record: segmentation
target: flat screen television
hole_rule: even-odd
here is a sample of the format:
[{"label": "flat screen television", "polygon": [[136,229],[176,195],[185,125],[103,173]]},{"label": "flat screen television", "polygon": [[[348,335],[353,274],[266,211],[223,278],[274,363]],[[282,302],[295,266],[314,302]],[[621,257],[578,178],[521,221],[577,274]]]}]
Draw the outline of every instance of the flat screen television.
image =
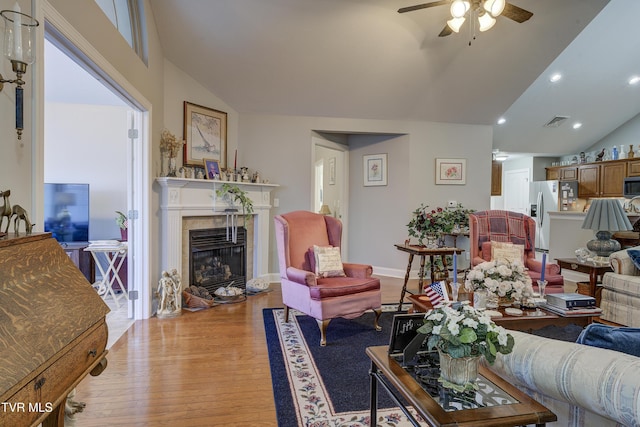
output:
[{"label": "flat screen television", "polygon": [[59,242],[87,242],[89,238],[89,184],[57,183],[45,183],[44,188],[44,216],[45,220],[44,229],[47,232],[51,232],[54,238]]}]

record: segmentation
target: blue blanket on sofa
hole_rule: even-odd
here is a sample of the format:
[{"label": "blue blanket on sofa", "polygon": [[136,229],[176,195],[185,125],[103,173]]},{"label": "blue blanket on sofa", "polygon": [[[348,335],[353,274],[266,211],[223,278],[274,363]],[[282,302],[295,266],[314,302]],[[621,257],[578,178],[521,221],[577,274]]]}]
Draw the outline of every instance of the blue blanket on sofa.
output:
[{"label": "blue blanket on sofa", "polygon": [[585,328],[579,336],[576,342],[581,344],[613,350],[640,357],[640,328],[620,327],[615,327],[597,323],[592,323]]}]

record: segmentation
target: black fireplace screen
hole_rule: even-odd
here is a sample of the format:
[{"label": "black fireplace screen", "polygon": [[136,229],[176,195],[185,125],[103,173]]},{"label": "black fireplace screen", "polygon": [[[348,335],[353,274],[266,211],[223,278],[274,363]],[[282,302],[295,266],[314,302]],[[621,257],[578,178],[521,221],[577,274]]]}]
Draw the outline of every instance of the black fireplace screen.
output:
[{"label": "black fireplace screen", "polygon": [[212,295],[217,288],[231,285],[245,290],[246,284],[246,229],[239,227],[237,231],[236,244],[227,239],[227,228],[220,228],[193,230],[189,231],[190,249],[190,285],[201,286],[207,289]]}]

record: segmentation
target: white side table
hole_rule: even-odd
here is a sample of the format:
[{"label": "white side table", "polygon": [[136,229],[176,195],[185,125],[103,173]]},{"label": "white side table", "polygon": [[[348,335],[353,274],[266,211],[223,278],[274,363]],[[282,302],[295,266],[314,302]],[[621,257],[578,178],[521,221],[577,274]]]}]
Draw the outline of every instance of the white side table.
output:
[{"label": "white side table", "polygon": [[[120,244],[92,244],[83,250],[90,252],[94,259],[95,263],[101,274],[101,280],[94,284],[97,288],[97,293],[104,298],[110,294],[113,299],[118,309],[119,307],[119,300],[123,298],[129,301],[128,291],[123,284],[118,274],[127,256],[128,247],[127,242],[117,242]],[[118,296],[113,289],[113,284],[117,281],[123,294]],[[101,262],[101,258],[107,262],[105,263]],[[106,263],[106,270],[104,265]]]}]

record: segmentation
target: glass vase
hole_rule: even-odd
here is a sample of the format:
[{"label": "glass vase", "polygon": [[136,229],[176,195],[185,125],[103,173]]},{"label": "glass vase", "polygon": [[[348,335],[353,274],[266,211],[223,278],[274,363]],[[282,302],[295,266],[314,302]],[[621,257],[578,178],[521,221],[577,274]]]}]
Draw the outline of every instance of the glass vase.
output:
[{"label": "glass vase", "polygon": [[480,361],[482,356],[473,356],[458,358],[454,358],[439,349],[438,350],[440,361],[440,377],[445,381],[444,385],[447,386],[447,382],[451,384],[464,387],[471,386],[475,383],[478,377],[478,370]]},{"label": "glass vase", "polygon": [[177,177],[176,157],[169,157],[168,160],[168,170],[167,177]]}]

